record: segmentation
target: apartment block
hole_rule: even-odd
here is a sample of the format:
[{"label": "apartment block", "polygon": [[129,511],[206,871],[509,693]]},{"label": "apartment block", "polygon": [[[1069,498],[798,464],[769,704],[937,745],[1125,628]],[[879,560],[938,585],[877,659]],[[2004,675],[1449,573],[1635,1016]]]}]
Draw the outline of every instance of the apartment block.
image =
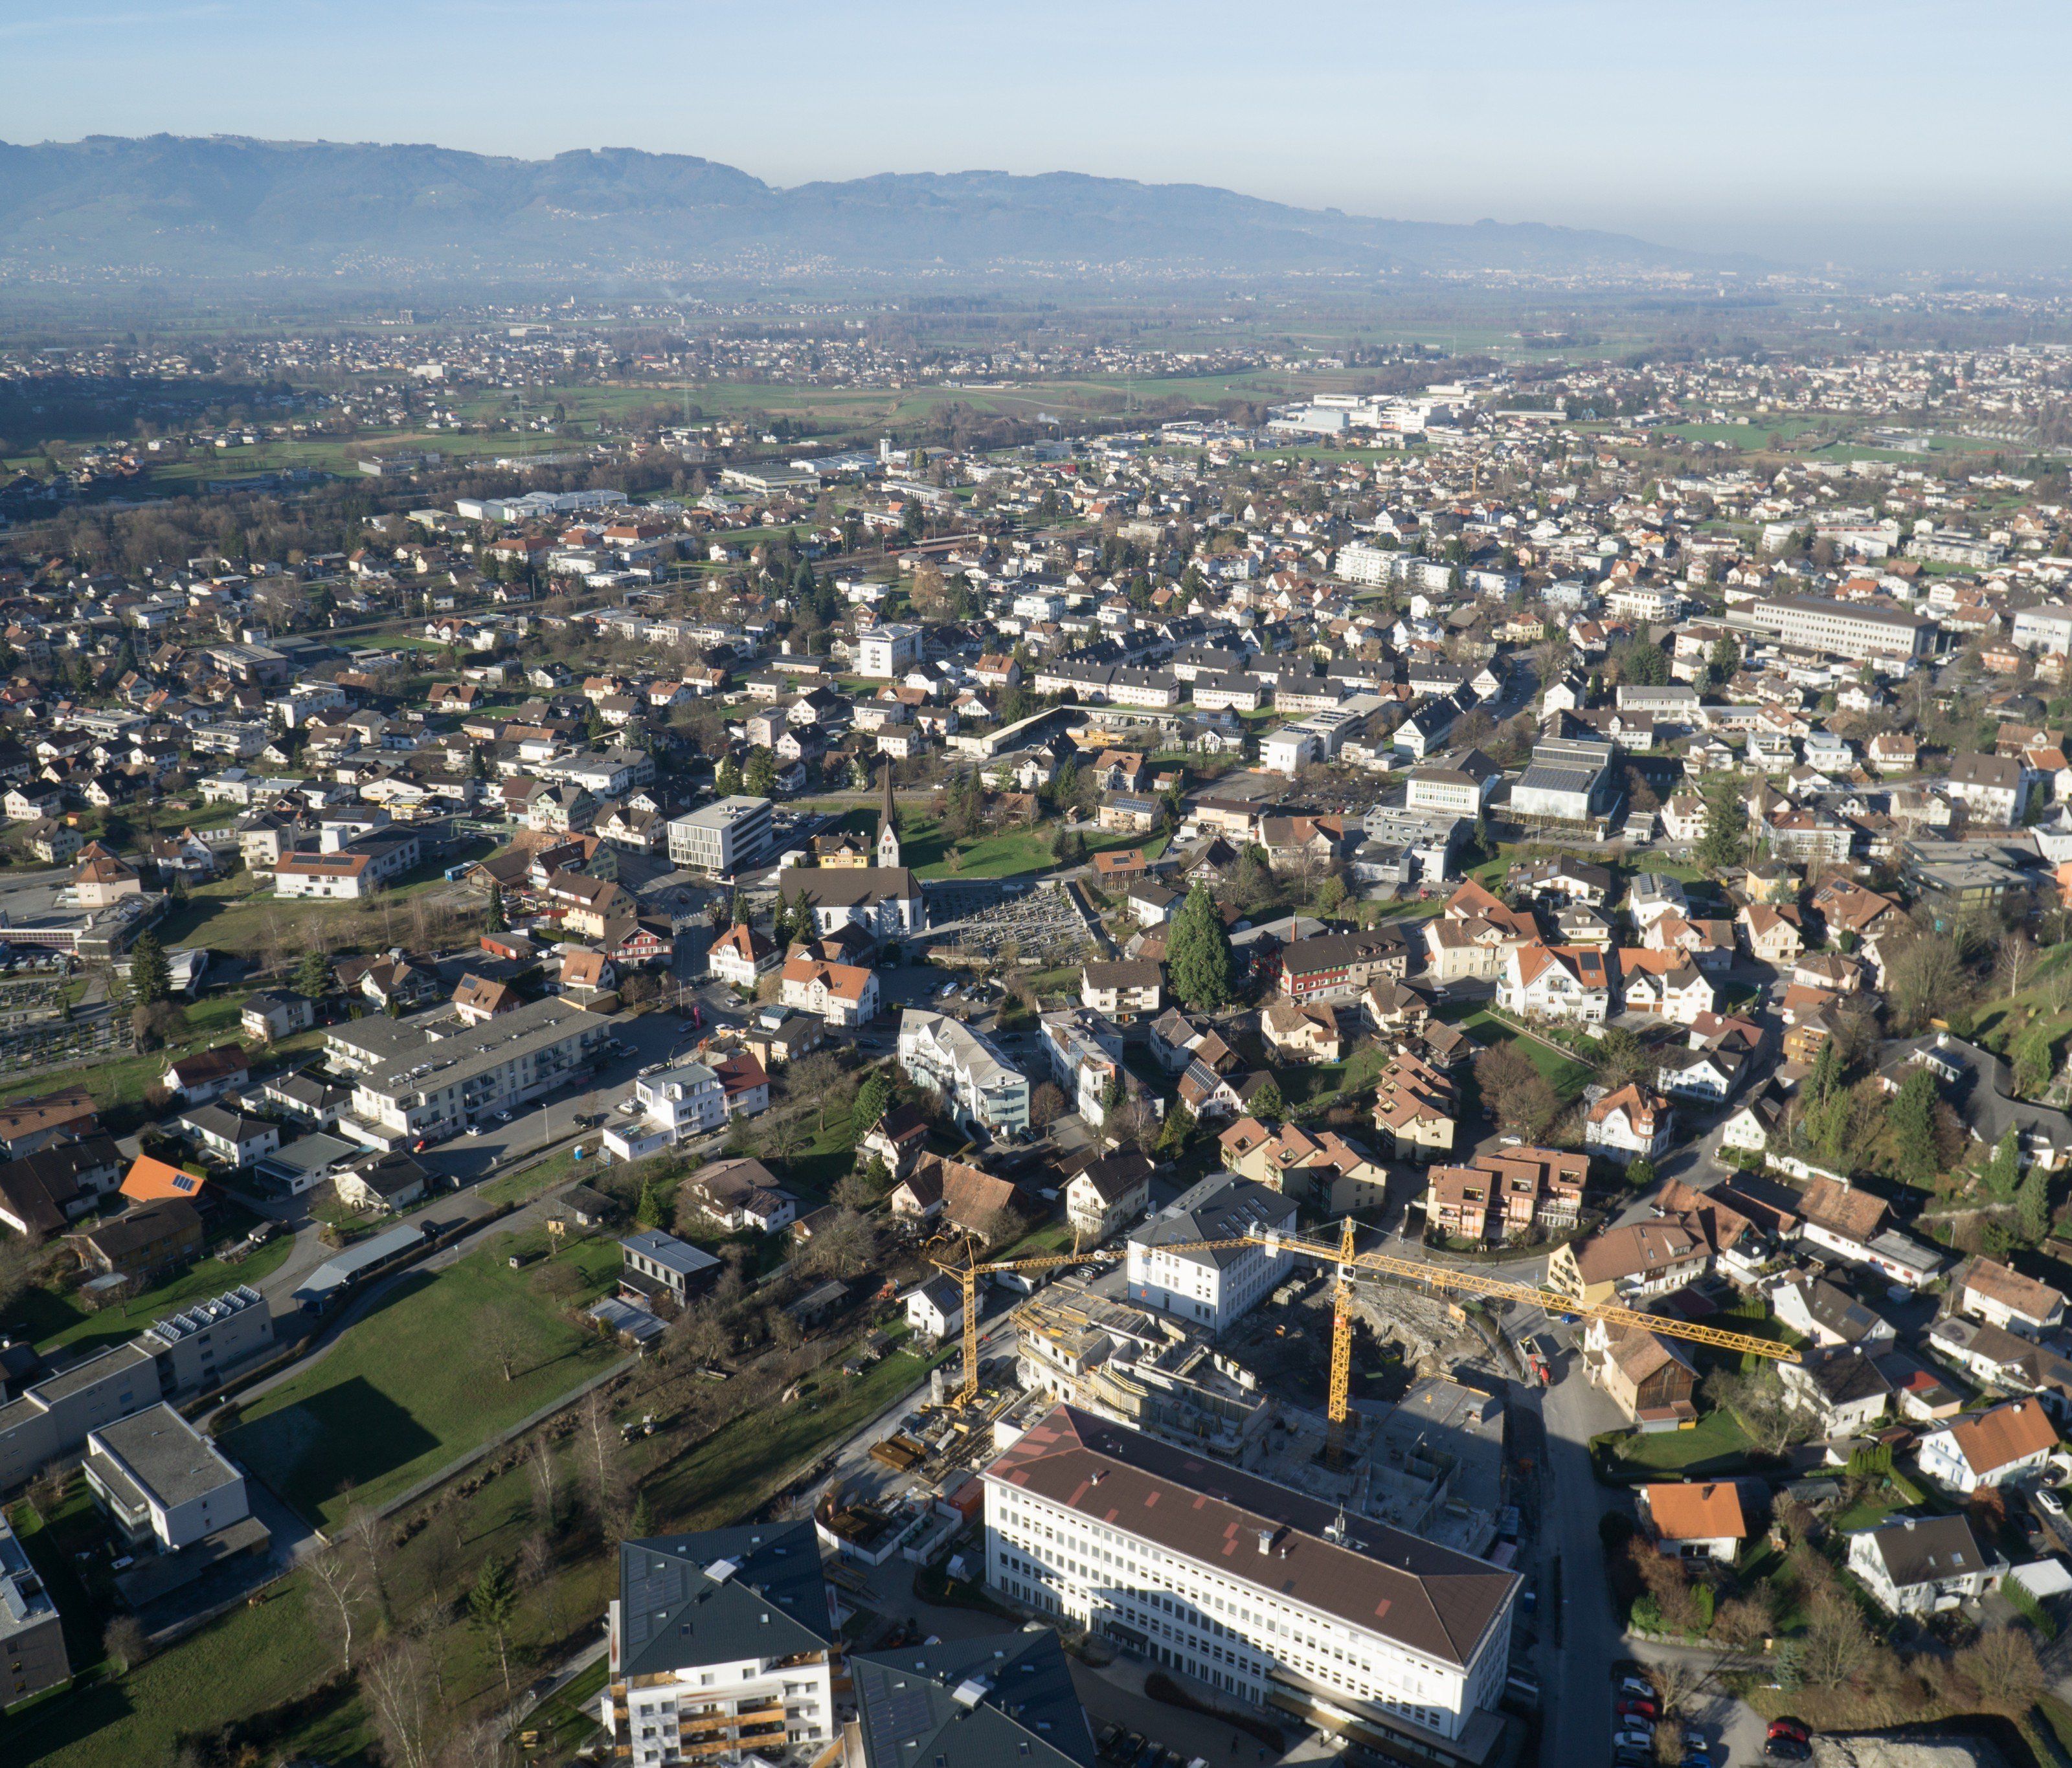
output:
[{"label": "apartment block", "polygon": [[1005,1598],[1096,1633],[1237,1701],[1326,1727],[1388,1759],[1483,1765],[1501,1752],[1506,1727],[1495,1710],[1507,1679],[1511,1615],[1519,1576],[1279,1485],[1062,1404],[1031,1427],[985,1471],[986,1578]]}]

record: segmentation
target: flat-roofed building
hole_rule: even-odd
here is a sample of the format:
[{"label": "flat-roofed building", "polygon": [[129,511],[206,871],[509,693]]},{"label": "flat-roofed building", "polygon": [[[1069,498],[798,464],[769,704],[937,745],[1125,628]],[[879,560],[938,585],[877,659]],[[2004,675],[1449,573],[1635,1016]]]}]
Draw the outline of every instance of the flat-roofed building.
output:
[{"label": "flat-roofed building", "polygon": [[88,1482],[116,1528],[132,1547],[175,1553],[250,1517],[250,1507],[244,1477],[216,1448],[172,1408],[162,1403],[90,1433],[84,1467]]},{"label": "flat-roofed building", "polygon": [[1883,608],[1864,603],[1846,603],[1812,598],[1782,598],[1756,602],[1729,623],[1745,623],[1757,631],[1773,635],[1784,644],[1859,660],[1881,658],[1910,660],[1930,653],[1936,629],[1933,623],[1893,607]]},{"label": "flat-roofed building", "polygon": [[0,1514],[0,1711],[4,1711],[69,1681],[71,1673],[60,1613],[49,1592],[4,1515]]},{"label": "flat-roofed building", "polygon": [[674,864],[724,877],[754,867],[766,857],[772,841],[771,800],[762,797],[731,796],[672,820],[668,825],[668,854]]},{"label": "flat-roofed building", "polygon": [[327,1028],[325,1047],[332,1067],[353,1076],[353,1104],[338,1122],[340,1133],[384,1152],[446,1137],[585,1075],[612,1038],[610,1022],[549,997],[475,1025],[467,1025],[449,1005],[403,1020],[371,1017]]}]

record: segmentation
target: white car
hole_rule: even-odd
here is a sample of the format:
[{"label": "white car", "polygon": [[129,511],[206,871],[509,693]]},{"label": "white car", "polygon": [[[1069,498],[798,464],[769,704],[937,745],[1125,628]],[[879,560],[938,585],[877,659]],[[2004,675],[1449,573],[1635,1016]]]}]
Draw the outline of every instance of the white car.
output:
[{"label": "white car", "polygon": [[2055,1517],[2062,1517],[2066,1513],[2064,1502],[2055,1492],[2047,1488],[2039,1488],[2036,1494],[2037,1503],[2047,1512]]},{"label": "white car", "polygon": [[1644,1722],[1630,1719],[1622,1722],[1613,1735],[1612,1745],[1614,1749],[1630,1748],[1644,1750],[1652,1748],[1653,1729],[1644,1726]]},{"label": "white car", "polygon": [[469,1137],[479,1137],[483,1133],[480,1125],[471,1125],[467,1128],[466,1133]]}]

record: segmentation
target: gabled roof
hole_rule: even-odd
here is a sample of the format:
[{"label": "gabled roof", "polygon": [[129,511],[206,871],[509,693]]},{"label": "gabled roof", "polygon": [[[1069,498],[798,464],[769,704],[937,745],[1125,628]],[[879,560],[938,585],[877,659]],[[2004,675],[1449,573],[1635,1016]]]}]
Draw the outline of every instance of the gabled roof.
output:
[{"label": "gabled roof", "polygon": [[176,1199],[191,1202],[200,1196],[208,1182],[204,1177],[146,1156],[140,1156],[131,1166],[121,1187],[122,1194],[140,1203]]},{"label": "gabled roof", "polygon": [[2058,1445],[2058,1433],[2040,1403],[2032,1396],[1953,1421],[1947,1428],[1961,1456],[1974,1473],[1982,1476]]},{"label": "gabled roof", "polygon": [[1736,1485],[1731,1480],[1693,1484],[1662,1484],[1642,1486],[1638,1497],[1662,1539],[1671,1540],[1745,1539],[1748,1532]]}]

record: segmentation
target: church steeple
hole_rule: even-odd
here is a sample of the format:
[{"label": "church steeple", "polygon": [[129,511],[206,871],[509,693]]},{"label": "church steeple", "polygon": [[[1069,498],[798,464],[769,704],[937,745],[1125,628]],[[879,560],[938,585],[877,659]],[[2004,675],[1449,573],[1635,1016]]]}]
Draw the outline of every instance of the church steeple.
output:
[{"label": "church steeple", "polygon": [[880,820],[876,844],[877,864],[882,868],[898,868],[900,864],[900,843],[897,831],[891,765],[888,759],[882,771],[882,791]]}]

